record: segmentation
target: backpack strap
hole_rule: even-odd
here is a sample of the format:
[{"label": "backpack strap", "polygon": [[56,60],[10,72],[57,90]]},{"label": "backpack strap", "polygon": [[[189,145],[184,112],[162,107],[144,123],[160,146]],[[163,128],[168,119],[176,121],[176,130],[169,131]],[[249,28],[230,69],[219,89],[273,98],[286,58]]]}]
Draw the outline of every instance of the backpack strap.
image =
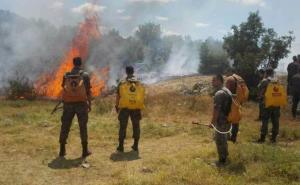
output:
[{"label": "backpack strap", "polygon": [[232,76],[235,80],[235,95],[237,93],[238,81],[238,80],[233,74]]}]

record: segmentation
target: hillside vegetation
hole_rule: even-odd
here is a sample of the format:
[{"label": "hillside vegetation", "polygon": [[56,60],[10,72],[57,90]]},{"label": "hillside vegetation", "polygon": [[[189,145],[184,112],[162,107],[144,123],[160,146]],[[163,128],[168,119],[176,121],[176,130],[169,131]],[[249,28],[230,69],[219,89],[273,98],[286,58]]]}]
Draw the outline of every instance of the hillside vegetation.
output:
[{"label": "hillside vegetation", "polygon": [[10,185],[28,184],[93,184],[100,185],[104,184],[123,185],[237,185],[247,184],[274,185],[295,185],[300,184],[300,121],[290,121],[289,107],[282,111],[279,141],[275,146],[268,141],[264,144],[257,144],[252,142],[258,138],[260,123],[253,120],[258,116],[257,104],[250,102],[244,106],[244,118],[241,124],[237,144],[229,143],[230,161],[228,165],[222,168],[215,167],[214,163],[217,158],[216,147],[212,139],[213,131],[204,126],[190,124],[193,120],[197,120],[204,124],[209,123],[212,106],[212,99],[208,96],[193,96],[183,95],[181,91],[182,87],[191,88],[197,81],[210,82],[210,77],[189,77],[181,79],[166,81],[148,87],[147,105],[142,122],[142,135],[139,155],[129,150],[132,143],[131,134],[131,127],[129,123],[125,152],[124,154],[115,153],[118,139],[118,127],[117,116],[113,109],[114,101],[113,96],[98,99],[94,101],[93,111],[90,115],[89,124],[89,144],[93,154],[86,160],[90,163],[90,168],[82,168],[80,159],[81,151],[78,124],[75,118],[69,137],[67,148],[67,155],[65,160],[57,158],[59,145],[58,138],[60,127],[60,111],[53,116],[49,114],[57,102],[41,101],[0,101],[0,184]]}]

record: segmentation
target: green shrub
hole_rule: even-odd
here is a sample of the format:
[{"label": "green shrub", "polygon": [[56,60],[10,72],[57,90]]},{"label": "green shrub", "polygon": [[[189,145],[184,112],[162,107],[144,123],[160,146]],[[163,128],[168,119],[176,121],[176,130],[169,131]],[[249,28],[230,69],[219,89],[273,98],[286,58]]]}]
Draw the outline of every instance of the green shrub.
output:
[{"label": "green shrub", "polygon": [[96,113],[100,114],[111,113],[109,112],[113,111],[113,105],[114,107],[113,99],[111,98],[100,98],[96,100],[94,104],[95,105],[95,109]]},{"label": "green shrub", "polygon": [[18,76],[14,79],[12,79],[8,80],[8,87],[7,85],[5,94],[7,99],[12,100],[26,99],[27,100],[34,100],[36,97],[36,95],[33,84],[31,83],[29,79],[23,76]]}]

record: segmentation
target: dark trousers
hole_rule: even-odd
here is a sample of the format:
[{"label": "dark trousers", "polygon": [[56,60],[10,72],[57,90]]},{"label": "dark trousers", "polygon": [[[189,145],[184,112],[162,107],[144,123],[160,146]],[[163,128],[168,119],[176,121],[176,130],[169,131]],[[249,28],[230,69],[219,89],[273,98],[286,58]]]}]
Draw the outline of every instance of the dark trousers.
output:
[{"label": "dark trousers", "polygon": [[[217,132],[215,132],[215,136],[214,137],[216,145],[219,158],[220,159],[226,159],[228,155],[228,147],[227,138],[227,134],[221,134]],[[223,120],[225,121],[219,121],[216,126],[216,127],[218,130],[223,132],[228,131],[230,125],[227,122],[226,124],[227,120]]]},{"label": "dark trousers", "polygon": [[297,114],[297,109],[300,99],[300,93],[294,93],[293,96],[292,112],[293,117],[296,118]]},{"label": "dark trousers", "polygon": [[239,123],[234,123],[236,124],[232,124],[231,136],[231,140],[234,141],[236,141],[238,132],[239,130]]},{"label": "dark trousers", "polygon": [[277,136],[279,132],[279,125],[280,111],[280,107],[271,107],[267,108],[264,108],[262,112],[262,119],[261,134],[261,138],[264,140],[268,132],[268,124],[270,119],[271,119],[272,125],[272,139],[276,139]]},{"label": "dark trousers", "polygon": [[123,144],[124,140],[126,137],[126,131],[129,119],[130,116],[130,118],[132,123],[133,131],[133,137],[137,142],[140,138],[140,121],[142,117],[141,116],[141,111],[139,110],[133,110],[125,109],[121,109],[118,117],[120,123],[119,134],[119,140],[120,144]]},{"label": "dark trousers", "polygon": [[75,115],[77,116],[80,130],[81,143],[85,146],[88,142],[87,124],[88,122],[88,107],[86,103],[70,103],[68,104],[64,104],[63,110],[63,114],[61,118],[62,125],[61,126],[60,138],[59,140],[61,144],[66,144],[72,123],[72,121]]},{"label": "dark trousers", "polygon": [[262,114],[264,107],[264,106],[263,102],[259,102],[259,118],[258,116],[259,120],[262,120]]}]

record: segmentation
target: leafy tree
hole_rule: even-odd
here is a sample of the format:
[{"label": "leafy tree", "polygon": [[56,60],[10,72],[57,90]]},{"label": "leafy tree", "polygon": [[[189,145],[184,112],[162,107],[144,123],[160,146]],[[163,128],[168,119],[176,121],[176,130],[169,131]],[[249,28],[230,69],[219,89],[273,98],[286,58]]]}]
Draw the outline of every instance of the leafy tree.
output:
[{"label": "leafy tree", "polygon": [[199,72],[203,74],[208,74],[223,73],[229,66],[229,61],[228,61],[226,52],[224,51],[222,47],[223,43],[219,41],[214,40],[210,38],[205,41],[200,47],[200,63]]},{"label": "leafy tree", "polygon": [[142,41],[144,45],[149,46],[154,42],[161,40],[161,34],[162,34],[160,25],[159,24],[149,23],[145,23],[147,24],[140,25],[138,28],[138,29],[135,34],[136,34],[136,37]]},{"label": "leafy tree", "polygon": [[144,49],[144,47],[141,41],[132,37],[130,37],[126,39],[126,41],[124,49],[123,58],[126,64],[132,64],[138,62],[143,61],[144,57],[143,47]]},{"label": "leafy tree", "polygon": [[233,66],[238,72],[243,77],[244,77],[250,87],[254,87],[257,85],[257,81],[255,77],[255,72],[259,66],[277,68],[279,61],[287,56],[290,51],[292,40],[293,42],[294,38],[291,32],[284,36],[279,36],[273,29],[269,28],[265,28],[261,19],[258,12],[251,12],[246,22],[241,23],[239,26],[232,26],[233,33],[228,35],[224,37],[224,43],[223,47],[227,52],[229,56],[233,61]]},{"label": "leafy tree", "polygon": [[166,62],[165,51],[163,47],[163,44],[161,36],[162,35],[161,28],[159,24],[149,23],[145,23],[147,24],[140,25],[137,30],[135,34],[136,38],[143,44],[143,54],[145,63],[147,64],[150,69],[157,69],[159,65],[160,66],[164,64]]}]

